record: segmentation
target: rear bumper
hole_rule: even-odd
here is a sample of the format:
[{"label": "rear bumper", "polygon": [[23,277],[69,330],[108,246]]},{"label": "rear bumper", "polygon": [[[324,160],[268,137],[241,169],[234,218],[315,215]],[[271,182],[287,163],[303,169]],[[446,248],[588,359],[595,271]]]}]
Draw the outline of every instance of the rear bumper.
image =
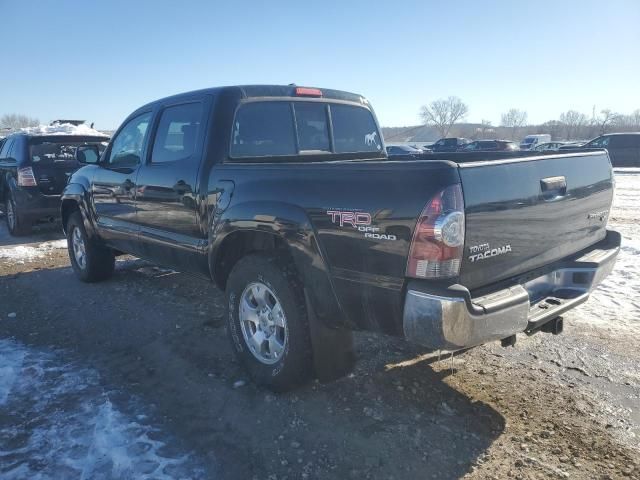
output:
[{"label": "rear bumper", "polygon": [[536,330],[550,320],[586,301],[590,293],[612,270],[620,248],[621,237],[618,232],[608,231],[605,239],[574,257],[554,264],[545,272],[522,277],[514,284],[480,297],[472,298],[470,293],[464,286],[454,285],[436,292],[427,282],[414,280],[409,283],[404,306],[403,323],[404,335],[408,340],[434,349],[457,350],[508,337],[517,333]]},{"label": "rear bumper", "polygon": [[60,215],[61,195],[44,195],[36,188],[16,188],[13,193],[16,204],[19,214],[31,221],[35,221],[47,218],[58,218]]}]

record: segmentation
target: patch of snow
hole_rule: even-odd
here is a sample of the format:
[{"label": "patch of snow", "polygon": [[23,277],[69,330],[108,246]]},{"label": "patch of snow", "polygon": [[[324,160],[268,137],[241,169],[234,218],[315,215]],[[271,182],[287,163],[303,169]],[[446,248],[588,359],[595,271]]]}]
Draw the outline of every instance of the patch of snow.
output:
[{"label": "patch of snow", "polygon": [[183,478],[196,479],[205,477],[204,470],[192,456],[178,449],[169,436],[147,421],[148,417],[139,400],[133,397],[117,403],[112,398],[124,398],[121,393],[104,389],[96,371],[73,363],[64,363],[60,357],[62,352],[41,351],[29,348],[12,340],[0,339],[0,457],[3,479],[106,478],[166,479]]},{"label": "patch of snow", "polygon": [[609,227],[621,233],[622,237],[622,245],[613,271],[593,293],[587,302],[576,309],[571,315],[577,321],[612,330],[622,330],[626,332],[640,334],[640,264],[640,169],[616,169],[616,191],[612,208],[609,218]]},{"label": "patch of snow", "polygon": [[106,139],[109,136],[84,124],[79,125],[75,125],[67,123],[61,123],[63,124],[46,125],[42,125],[35,127],[28,127],[20,129],[21,132],[33,135],[70,135],[93,136],[104,136]]},{"label": "patch of snow", "polygon": [[68,248],[66,239],[59,240],[41,243],[37,246],[22,245],[11,247],[0,248],[0,259],[7,259],[22,263],[45,257],[51,250],[64,249]]}]

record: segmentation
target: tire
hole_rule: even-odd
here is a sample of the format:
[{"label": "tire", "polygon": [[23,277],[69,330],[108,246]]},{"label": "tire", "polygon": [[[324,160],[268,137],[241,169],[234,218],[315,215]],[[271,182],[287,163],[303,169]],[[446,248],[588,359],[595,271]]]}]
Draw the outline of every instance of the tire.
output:
[{"label": "tire", "polygon": [[270,256],[251,254],[239,260],[230,274],[226,288],[227,312],[227,328],[235,353],[256,383],[276,391],[286,391],[310,379],[313,373],[311,345],[307,314],[302,286],[292,265]]},{"label": "tire", "polygon": [[113,273],[115,265],[115,257],[112,250],[97,243],[96,241],[89,238],[86,232],[82,218],[81,213],[77,211],[70,215],[66,226],[68,250],[70,260],[73,270],[81,281],[90,283],[105,280],[111,277]]},{"label": "tire", "polygon": [[8,192],[5,198],[5,217],[9,233],[13,236],[22,236],[30,234],[32,229],[32,225],[24,216],[20,214],[12,193]]}]

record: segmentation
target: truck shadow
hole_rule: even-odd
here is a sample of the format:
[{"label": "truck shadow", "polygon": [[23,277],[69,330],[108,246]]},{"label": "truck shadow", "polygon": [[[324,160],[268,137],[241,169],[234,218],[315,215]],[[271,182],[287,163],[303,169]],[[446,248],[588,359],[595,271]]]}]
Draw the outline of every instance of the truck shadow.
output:
[{"label": "truck shadow", "polygon": [[29,346],[61,348],[79,362],[97,369],[104,384],[126,396],[136,397],[149,407],[159,428],[168,431],[206,464],[209,474],[227,478],[459,478],[470,471],[505,428],[504,418],[489,405],[472,400],[443,381],[450,372],[437,370],[424,361],[401,363],[423,352],[403,342],[376,335],[358,334],[356,340],[357,365],[352,375],[329,384],[312,383],[287,394],[274,394],[251,384],[234,358],[223,325],[223,296],[212,284],[135,261],[120,262],[114,279],[100,284],[81,284],[68,267],[35,271],[0,278],[0,292],[6,299],[0,309],[0,317],[15,311],[20,321],[0,323],[0,337],[12,337]]},{"label": "truck shadow", "polygon": [[16,237],[10,235],[8,230],[4,213],[1,211],[4,206],[0,205],[0,247],[7,246],[50,241],[64,238],[61,225],[60,223],[44,223],[34,226],[32,233],[26,236]]}]

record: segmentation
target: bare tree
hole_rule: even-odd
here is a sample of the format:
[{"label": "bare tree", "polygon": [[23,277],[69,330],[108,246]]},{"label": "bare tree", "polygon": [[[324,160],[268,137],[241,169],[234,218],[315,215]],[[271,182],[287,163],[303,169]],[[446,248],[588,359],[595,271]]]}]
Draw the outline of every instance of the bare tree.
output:
[{"label": "bare tree", "polygon": [[422,106],[420,116],[425,124],[433,126],[437,130],[441,137],[446,137],[454,124],[465,117],[468,112],[468,107],[459,97],[451,96],[446,99],[440,99],[433,101],[428,105]]},{"label": "bare tree", "polygon": [[29,117],[25,115],[19,114],[7,114],[3,115],[0,119],[0,128],[17,129],[26,127],[30,127],[39,125],[39,119]]},{"label": "bare tree", "polygon": [[486,119],[482,119],[480,126],[476,129],[477,135],[475,135],[481,139],[484,139],[491,135],[495,133],[495,130],[493,126],[491,121]]},{"label": "bare tree", "polygon": [[630,115],[631,119],[631,125],[633,129],[637,129],[640,130],[640,109],[637,109]]},{"label": "bare tree", "polygon": [[636,131],[640,130],[640,108],[628,115],[620,115],[615,119],[613,123],[617,130],[624,131]]},{"label": "bare tree", "polygon": [[600,135],[607,133],[608,129],[611,124],[616,122],[620,115],[614,112],[609,109],[604,109],[600,111],[600,115],[594,118]]},{"label": "bare tree", "polygon": [[562,132],[564,125],[560,121],[556,120],[550,120],[541,125],[540,131],[543,133],[547,133],[551,135],[552,140],[556,140],[562,138]]},{"label": "bare tree", "polygon": [[512,108],[507,112],[502,114],[501,119],[501,126],[506,127],[511,129],[511,138],[515,139],[516,134],[517,130],[525,125],[527,120],[527,112]]},{"label": "bare tree", "polygon": [[570,110],[560,115],[560,122],[565,126],[565,138],[568,140],[579,139],[584,126],[586,126],[588,122],[587,116],[579,112],[572,110]]}]

